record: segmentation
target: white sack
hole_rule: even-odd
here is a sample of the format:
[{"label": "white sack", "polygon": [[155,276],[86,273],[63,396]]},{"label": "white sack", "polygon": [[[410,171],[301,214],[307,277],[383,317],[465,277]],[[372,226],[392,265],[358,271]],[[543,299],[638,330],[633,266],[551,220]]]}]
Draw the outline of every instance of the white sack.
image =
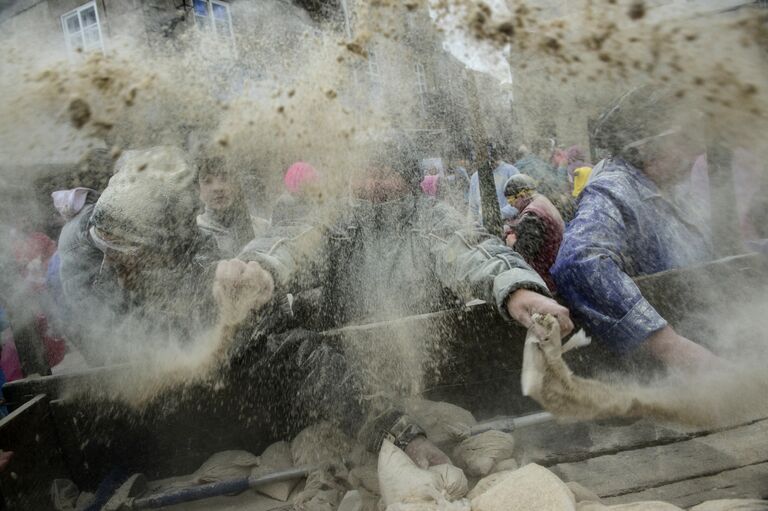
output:
[{"label": "white sack", "polygon": [[360,494],[358,490],[347,491],[339,506],[338,511],[362,511],[362,499]]},{"label": "white sack", "polygon": [[405,453],[385,439],[380,450],[378,464],[379,484],[384,505],[388,506],[399,503],[438,502],[442,497],[433,472],[419,468]]},{"label": "white sack", "polygon": [[521,382],[522,394],[525,396],[539,396],[543,388],[543,380],[547,365],[544,356],[539,347],[539,340],[532,328],[528,330],[524,346],[523,357],[523,362],[521,374]]},{"label": "white sack", "polygon": [[410,417],[425,430],[428,438],[439,447],[453,442],[455,437],[455,428],[463,426],[470,427],[477,423],[473,415],[465,409],[449,403],[413,398],[405,401],[404,406],[406,414]]},{"label": "white sack", "polygon": [[244,451],[229,450],[216,453],[203,463],[199,469],[194,472],[192,480],[196,484],[201,484],[249,476],[252,469],[260,464],[259,458],[248,452]]},{"label": "white sack", "polygon": [[575,500],[571,491],[560,479],[547,469],[535,464],[529,464],[522,468],[508,473],[498,479],[494,485],[471,501],[473,511],[575,511]]},{"label": "white sack", "polygon": [[450,501],[467,494],[467,481],[462,471],[456,467],[449,465],[443,465],[435,466],[425,470],[418,467],[405,453],[390,442],[385,440],[380,451],[378,467],[379,477],[379,484],[383,503],[387,510],[398,509],[411,509],[400,506],[406,504],[427,504],[438,507],[428,507],[424,509],[447,510],[468,508],[468,502],[458,503],[454,507]]},{"label": "white sack", "polygon": [[[264,451],[260,457],[260,465],[252,470],[251,475],[257,477],[291,468],[293,468],[290,445],[286,442],[282,441],[271,445]],[[286,501],[293,490],[299,482],[299,478],[292,480],[277,482],[257,488],[258,492],[277,500]]]},{"label": "white sack", "polygon": [[459,444],[453,451],[453,458],[458,465],[466,469],[467,473],[475,477],[483,477],[493,472],[497,462],[511,458],[514,450],[514,439],[511,434],[499,431],[491,430],[466,439]]},{"label": "white sack", "polygon": [[316,466],[324,463],[339,462],[344,455],[352,450],[351,440],[343,432],[328,422],[321,422],[304,428],[291,442],[291,451],[294,465],[298,467],[309,466]]},{"label": "white sack", "polygon": [[442,465],[431,466],[428,470],[434,474],[436,478],[437,487],[440,488],[444,496],[450,501],[458,500],[466,495],[468,491],[468,481],[463,471],[459,468],[449,464],[440,464]]},{"label": "white sack", "polygon": [[510,471],[502,471],[491,474],[479,480],[467,495],[468,500],[473,500],[487,491],[492,487],[496,485],[499,481],[503,479],[513,471],[509,470]]}]

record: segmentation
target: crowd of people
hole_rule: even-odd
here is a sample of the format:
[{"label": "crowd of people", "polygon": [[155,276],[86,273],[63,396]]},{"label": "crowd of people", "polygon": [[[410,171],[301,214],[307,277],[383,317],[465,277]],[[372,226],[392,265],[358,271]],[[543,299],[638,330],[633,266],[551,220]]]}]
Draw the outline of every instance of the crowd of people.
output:
[{"label": "crowd of people", "polygon": [[[110,335],[193,335],[214,323],[220,311],[211,289],[218,287],[248,313],[240,326],[240,358],[248,364],[270,410],[278,410],[286,395],[300,395],[306,407],[285,404],[286,416],[311,408],[316,413],[337,418],[346,431],[364,439],[373,450],[387,437],[422,464],[441,463],[446,457],[427,440],[422,429],[393,404],[374,406],[359,398],[364,385],[338,346],[329,345],[317,332],[336,327],[441,310],[479,298],[494,305],[502,318],[529,326],[533,312],[553,314],[566,334],[578,323],[619,356],[647,355],[673,368],[698,369],[721,363],[704,347],[679,335],[642,295],[633,278],[715,258],[704,216],[686,210],[691,203],[675,199],[680,183],[697,181],[699,194],[707,171],[699,158],[706,152],[694,118],[688,125],[670,117],[669,97],[640,87],[622,96],[598,121],[592,140],[609,155],[593,167],[579,147],[558,148],[552,140],[534,140],[511,153],[499,143],[492,171],[504,233],[491,233],[484,229],[479,175],[471,155],[448,160],[421,152],[405,139],[395,137],[372,146],[362,172],[351,177],[347,191],[328,195],[323,170],[301,160],[285,169],[283,193],[276,199],[270,219],[253,216],[238,173],[223,158],[190,154],[177,147],[162,146],[124,151],[117,160],[100,159],[112,178],[103,189],[81,187],[53,192],[52,199],[64,222],[57,243],[40,233],[16,236],[16,269],[38,311],[36,329],[51,367],[61,361],[66,351],[79,353],[90,366],[118,362],[124,354],[103,340]],[[0,309],[3,343],[0,377],[8,381],[23,377],[13,340],[14,319]],[[754,240],[759,208],[742,204],[743,225]],[[258,300],[247,292],[262,289]]]}]

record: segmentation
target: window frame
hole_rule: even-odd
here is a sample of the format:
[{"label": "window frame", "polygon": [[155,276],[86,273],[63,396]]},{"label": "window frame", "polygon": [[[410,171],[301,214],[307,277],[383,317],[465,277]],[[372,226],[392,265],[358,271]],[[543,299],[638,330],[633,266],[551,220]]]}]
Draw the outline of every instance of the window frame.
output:
[{"label": "window frame", "polygon": [[367,50],[367,66],[366,73],[368,77],[371,84],[377,86],[381,86],[381,72],[380,63],[378,59],[378,55],[375,51],[371,50]]},{"label": "window frame", "polygon": [[[103,55],[105,52],[105,47],[98,7],[95,0],[91,0],[76,8],[65,13],[60,16],[60,20],[68,53],[70,56],[74,56],[80,47],[83,53],[94,51],[100,51]],[[87,48],[85,36],[86,32],[86,28],[83,23],[83,18],[82,13],[90,8],[93,8],[96,22],[95,24],[99,37],[98,46]],[[70,32],[68,27],[67,22],[73,15],[77,17],[79,29],[76,33]],[[77,47],[72,47],[71,40],[75,34],[79,34],[81,46]],[[94,26],[94,25],[89,25],[88,29]]]},{"label": "window frame", "polygon": [[[195,9],[195,1],[193,0],[192,9],[196,28],[202,31],[208,31],[216,37],[223,39],[216,24],[216,18],[214,15],[214,5],[223,7],[226,13],[227,33],[226,37],[233,52],[236,52],[234,30],[232,22],[231,9],[230,3],[220,0],[199,0],[205,3],[207,16],[200,16]],[[202,25],[198,23],[198,18],[205,19],[208,23]]]},{"label": "window frame", "polygon": [[426,67],[420,62],[416,62],[414,65],[414,72],[416,79],[416,91],[422,110],[426,111],[427,95],[429,92],[429,85],[427,80]]},{"label": "window frame", "polygon": [[414,71],[416,78],[417,93],[420,95],[428,94],[429,90],[427,79],[425,66],[420,62],[416,62],[414,65]]}]

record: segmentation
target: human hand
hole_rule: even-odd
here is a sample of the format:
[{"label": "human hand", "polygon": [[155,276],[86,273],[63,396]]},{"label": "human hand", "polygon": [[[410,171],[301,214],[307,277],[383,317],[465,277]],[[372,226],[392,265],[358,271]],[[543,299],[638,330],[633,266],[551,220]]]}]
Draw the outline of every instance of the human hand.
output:
[{"label": "human hand", "polygon": [[432,465],[452,464],[448,456],[424,436],[417,436],[407,444],[404,451],[419,467],[425,469]]},{"label": "human hand", "polygon": [[506,236],[505,242],[508,247],[513,248],[514,248],[515,245],[517,240],[516,234],[513,232]]},{"label": "human hand", "polygon": [[669,367],[691,372],[702,370],[720,370],[725,369],[727,365],[726,361],[718,357],[704,347],[676,333],[670,326],[666,326],[649,337],[645,344],[653,355]]},{"label": "human hand", "polygon": [[247,263],[238,259],[218,261],[213,286],[213,292],[215,300],[219,308],[219,318],[222,323],[232,325],[242,322],[251,310],[257,310],[271,300],[274,290],[274,282],[272,276],[256,262],[252,261]]},{"label": "human hand", "polygon": [[560,328],[561,335],[565,336],[573,330],[574,326],[570,318],[568,309],[558,304],[555,300],[530,290],[522,289],[518,289],[509,296],[506,303],[506,307],[510,316],[521,324],[526,328],[530,328],[533,324],[532,317],[533,313],[549,314],[557,318]]}]

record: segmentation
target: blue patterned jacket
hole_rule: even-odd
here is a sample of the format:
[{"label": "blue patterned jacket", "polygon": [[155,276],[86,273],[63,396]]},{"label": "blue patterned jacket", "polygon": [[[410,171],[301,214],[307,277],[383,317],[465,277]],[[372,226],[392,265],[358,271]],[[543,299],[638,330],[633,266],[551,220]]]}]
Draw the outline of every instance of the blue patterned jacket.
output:
[{"label": "blue patterned jacket", "polygon": [[635,349],[654,332],[666,326],[666,321],[642,295],[632,278],[690,265],[713,259],[710,235],[690,214],[664,196],[656,185],[640,171],[622,160],[609,160],[601,171],[587,186],[580,197],[576,217],[568,224],[556,262],[551,271],[559,292],[578,321],[614,351],[623,354]]}]

